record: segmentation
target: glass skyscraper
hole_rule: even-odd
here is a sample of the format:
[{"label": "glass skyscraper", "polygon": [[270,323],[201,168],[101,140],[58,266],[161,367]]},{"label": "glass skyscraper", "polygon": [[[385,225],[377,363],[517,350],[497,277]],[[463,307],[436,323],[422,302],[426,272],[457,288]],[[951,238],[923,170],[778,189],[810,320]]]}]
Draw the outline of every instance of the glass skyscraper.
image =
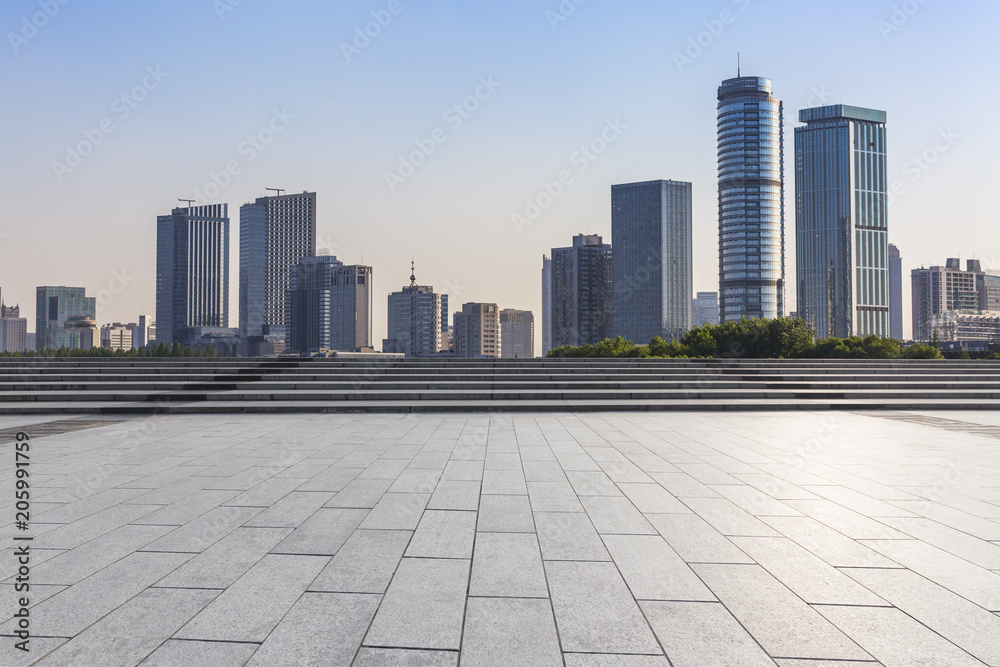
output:
[{"label": "glass skyscraper", "polygon": [[795,128],[796,211],[796,254],[798,315],[812,326],[820,338],[875,335],[890,337],[889,259],[887,236],[886,112],[841,104],[801,110],[798,119],[807,125]]},{"label": "glass skyscraper", "polygon": [[612,306],[612,335],[620,335],[636,343],[647,343],[656,335],[668,340],[677,339],[691,328],[693,279],[692,272],[692,183],[667,180],[653,181],[612,186],[612,265],[613,283]]},{"label": "glass skyscraper", "polygon": [[206,327],[216,328],[228,326],[229,310],[229,221],[227,204],[213,204],[204,206],[173,209],[172,214],[157,217],[156,305],[157,341],[168,344],[187,341],[186,329]]},{"label": "glass skyscraper", "polygon": [[612,246],[604,243],[600,235],[579,235],[573,236],[573,246],[552,249],[550,298],[551,308],[551,346],[557,348],[566,345],[581,345],[596,344],[612,335],[612,305],[613,281]]},{"label": "glass skyscraper", "polygon": [[285,299],[287,329],[286,349],[303,353],[330,350],[356,352],[371,347],[372,315],[372,268],[368,266],[346,265],[333,256],[304,257],[291,268],[289,284]]},{"label": "glass skyscraper", "polygon": [[783,104],[772,96],[772,81],[758,77],[738,77],[723,81],[718,90],[719,263],[720,281],[720,320],[724,322],[749,317],[773,318],[782,316],[784,311],[784,204],[783,181]]},{"label": "glass skyscraper", "polygon": [[284,295],[288,288],[291,268],[302,259],[316,255],[316,193],[303,192],[302,194],[263,197],[240,207],[239,323],[241,339],[252,340],[267,336],[284,338],[286,331]]},{"label": "glass skyscraper", "polygon": [[903,341],[903,315],[902,264],[901,255],[898,247],[890,243],[888,247],[890,326],[890,337]]},{"label": "glass skyscraper", "polygon": [[92,320],[96,318],[96,298],[86,296],[84,287],[43,286],[36,289],[36,340],[38,348],[47,348],[58,349],[62,347],[72,349],[81,348],[80,332],[71,327],[66,327],[66,321],[73,317],[85,317]]}]

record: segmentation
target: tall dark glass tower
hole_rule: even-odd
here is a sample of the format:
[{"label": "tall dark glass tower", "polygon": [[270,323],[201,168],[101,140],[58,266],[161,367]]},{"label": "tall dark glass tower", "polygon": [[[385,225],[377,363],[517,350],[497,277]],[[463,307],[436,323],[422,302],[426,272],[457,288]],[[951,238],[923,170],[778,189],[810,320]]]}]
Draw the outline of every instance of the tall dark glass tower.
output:
[{"label": "tall dark glass tower", "polygon": [[227,204],[214,204],[204,206],[173,209],[172,214],[157,217],[156,302],[157,342],[186,342],[185,329],[198,327],[227,327],[229,314],[229,221]]},{"label": "tall dark glass tower", "polygon": [[783,104],[772,96],[772,81],[758,77],[738,77],[723,81],[718,90],[718,131],[720,318],[723,322],[749,317],[774,318],[784,314],[784,203],[783,180]]},{"label": "tall dark glass tower", "polygon": [[797,303],[799,316],[811,324],[820,338],[876,335],[890,337],[890,286],[887,232],[886,112],[841,104],[800,110],[799,120],[807,125],[795,129]]},{"label": "tall dark glass tower", "polygon": [[304,258],[316,256],[316,193],[304,192],[300,194],[263,197],[240,207],[239,324],[241,339],[252,341],[260,337],[273,336],[282,340],[286,333],[284,294],[288,288],[291,268]]},{"label": "tall dark glass tower", "polygon": [[612,246],[604,243],[600,235],[581,235],[574,236],[572,247],[552,248],[551,271],[551,347],[556,348],[566,345],[582,345],[595,344],[612,335],[612,304],[613,282]]},{"label": "tall dark glass tower", "polygon": [[656,335],[668,340],[680,338],[691,327],[692,311],[692,185],[687,182],[659,180],[612,186],[612,265],[613,269],[612,320],[612,335],[621,335],[634,342],[647,343]]}]

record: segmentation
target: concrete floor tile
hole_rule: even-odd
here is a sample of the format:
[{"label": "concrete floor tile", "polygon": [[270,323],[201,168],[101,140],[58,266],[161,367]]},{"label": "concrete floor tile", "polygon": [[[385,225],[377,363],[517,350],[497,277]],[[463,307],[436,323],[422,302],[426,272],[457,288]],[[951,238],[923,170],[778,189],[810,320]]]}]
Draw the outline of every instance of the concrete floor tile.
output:
[{"label": "concrete floor tile", "polygon": [[568,513],[536,512],[534,515],[538,538],[542,554],[544,560],[571,561],[610,561],[611,559],[601,539],[587,515],[583,513]]},{"label": "concrete floor tile", "polygon": [[297,527],[279,544],[272,550],[275,554],[333,556],[355,529],[361,526],[370,514],[369,510],[321,507]]},{"label": "concrete floor tile", "polygon": [[879,554],[863,544],[829,527],[810,517],[761,517],[763,521],[810,552],[835,567],[900,567],[898,564]]},{"label": "concrete floor tile", "polygon": [[531,665],[535,667],[562,667],[563,661],[549,600],[508,598],[504,599],[471,597],[468,602],[462,645],[461,664],[470,667],[505,667],[513,665]]},{"label": "concrete floor tile", "polygon": [[530,505],[527,496],[493,496],[483,495],[480,501],[477,530],[481,532],[534,533],[535,529]]},{"label": "concrete floor tile", "polygon": [[165,642],[140,664],[144,667],[179,667],[183,665],[210,665],[214,667],[243,667],[258,648],[257,644],[176,640],[171,639]]},{"label": "concrete floor tile", "polygon": [[542,561],[537,539],[534,534],[510,533],[480,533],[476,537],[475,547],[469,591],[469,596],[527,598],[548,598],[548,593]]},{"label": "concrete floor tile", "polygon": [[448,558],[471,559],[476,528],[477,516],[476,512],[441,510],[426,510],[423,515],[406,552],[407,557],[426,558]]},{"label": "concrete floor tile", "polygon": [[221,641],[263,642],[329,561],[327,557],[305,556],[267,555],[175,634],[178,639]]},{"label": "concrete floor tile", "polygon": [[364,646],[375,647],[459,650],[469,576],[470,560],[419,559],[403,558],[364,640]]},{"label": "concrete floor tile", "polygon": [[305,593],[292,607],[269,635],[247,664],[247,667],[286,667],[341,665],[350,665],[381,599],[379,595],[366,595],[327,593]]},{"label": "concrete floor tile", "polygon": [[355,530],[324,569],[311,584],[309,590],[319,592],[379,594],[384,593],[412,537],[410,531],[375,530]]},{"label": "concrete floor tile", "polygon": [[482,491],[483,495],[527,495],[527,490],[523,473],[518,465],[518,470],[491,470],[487,467],[484,473]]},{"label": "concrete floor tile", "polygon": [[691,667],[737,665],[741,667],[774,667],[774,663],[756,642],[722,604],[698,602],[674,602],[642,601],[640,606],[674,667]]},{"label": "concrete floor tile", "polygon": [[656,531],[652,526],[635,507],[627,497],[583,496],[581,500],[597,531],[603,535],[612,534],[655,535]]},{"label": "concrete floor tile", "polygon": [[691,510],[685,505],[661,486],[655,483],[651,484],[645,483],[619,483],[618,485],[621,490],[642,514],[670,514],[674,513],[685,514],[690,514]]},{"label": "concrete floor tile", "polygon": [[545,566],[562,649],[571,652],[618,653],[640,653],[655,654],[660,652],[659,646],[639,608],[614,564],[609,563],[546,561]]},{"label": "concrete floor tile", "polygon": [[481,482],[477,481],[457,481],[441,480],[437,485],[427,505],[427,510],[468,510],[475,511],[479,509]]},{"label": "concrete floor tile", "polygon": [[778,533],[761,521],[725,498],[685,498],[684,502],[689,508],[722,534],[728,536],[750,536],[777,537]]},{"label": "concrete floor tile", "polygon": [[640,535],[604,535],[602,539],[635,598],[639,600],[671,600],[716,601],[715,597],[690,568],[659,535],[648,536]]},{"label": "concrete floor tile", "polygon": [[393,649],[386,649],[362,647],[352,667],[456,667],[459,655],[458,651],[440,651]]},{"label": "concrete floor tile", "polygon": [[414,530],[429,499],[430,494],[398,493],[386,493],[358,526],[363,529],[398,530]]},{"label": "concrete floor tile", "polygon": [[223,589],[229,586],[282,541],[293,530],[284,528],[238,528],[203,552],[195,556],[162,580],[157,584],[164,587]]}]

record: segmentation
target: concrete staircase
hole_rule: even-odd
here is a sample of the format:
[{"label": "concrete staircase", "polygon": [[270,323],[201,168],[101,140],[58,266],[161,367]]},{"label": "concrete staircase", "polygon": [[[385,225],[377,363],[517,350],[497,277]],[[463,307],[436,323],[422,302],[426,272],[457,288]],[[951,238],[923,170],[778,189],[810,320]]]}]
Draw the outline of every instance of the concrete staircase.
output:
[{"label": "concrete staircase", "polygon": [[760,410],[1000,409],[1000,362],[948,361],[720,360],[588,360],[572,359],[486,360],[202,359],[64,359],[0,358],[0,414],[179,414],[344,412],[521,411]]}]

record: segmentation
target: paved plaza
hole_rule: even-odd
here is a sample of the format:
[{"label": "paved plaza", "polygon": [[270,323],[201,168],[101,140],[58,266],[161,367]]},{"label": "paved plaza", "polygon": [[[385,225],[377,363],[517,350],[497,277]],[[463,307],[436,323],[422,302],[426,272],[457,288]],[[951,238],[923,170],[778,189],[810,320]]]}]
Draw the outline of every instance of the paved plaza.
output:
[{"label": "paved plaza", "polygon": [[[4,445],[0,481],[5,556],[0,561],[0,665],[257,665],[673,667],[887,667],[1000,665],[1000,412],[846,412],[664,413],[357,415],[185,415],[137,418],[0,417]],[[16,593],[15,515],[14,435],[18,429],[31,436],[30,593]],[[30,654],[15,650],[19,596],[30,597]]]}]

